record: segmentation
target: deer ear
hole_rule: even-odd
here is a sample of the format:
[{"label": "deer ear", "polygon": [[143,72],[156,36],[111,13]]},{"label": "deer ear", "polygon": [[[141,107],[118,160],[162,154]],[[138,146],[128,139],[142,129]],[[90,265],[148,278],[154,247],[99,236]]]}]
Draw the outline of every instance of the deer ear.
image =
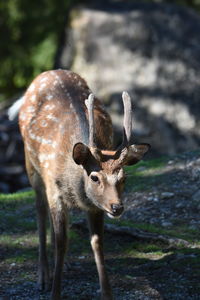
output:
[{"label": "deer ear", "polygon": [[150,148],[151,146],[148,144],[140,144],[138,145],[132,145],[128,147],[128,153],[125,161],[125,165],[133,165],[135,164],[142,159],[145,154]]},{"label": "deer ear", "polygon": [[84,165],[87,161],[90,155],[91,155],[90,151],[88,147],[82,143],[78,143],[74,145],[73,152],[72,157],[73,155],[73,160],[74,160],[76,164],[80,165]]}]

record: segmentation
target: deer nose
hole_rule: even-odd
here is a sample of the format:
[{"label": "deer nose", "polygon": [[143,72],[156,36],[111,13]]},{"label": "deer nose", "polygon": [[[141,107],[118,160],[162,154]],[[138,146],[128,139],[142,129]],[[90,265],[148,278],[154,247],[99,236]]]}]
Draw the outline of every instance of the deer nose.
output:
[{"label": "deer nose", "polygon": [[113,215],[117,216],[121,215],[124,209],[123,205],[119,204],[111,204],[111,207]]}]

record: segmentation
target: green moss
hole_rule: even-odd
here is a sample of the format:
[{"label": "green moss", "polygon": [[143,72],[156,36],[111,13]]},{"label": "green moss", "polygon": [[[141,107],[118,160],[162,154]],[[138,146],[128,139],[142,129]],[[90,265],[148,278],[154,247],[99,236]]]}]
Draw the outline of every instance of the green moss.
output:
[{"label": "green moss", "polygon": [[147,223],[135,223],[129,220],[123,220],[122,218],[117,220],[107,219],[107,222],[111,224],[115,224],[119,226],[126,226],[138,229],[140,229],[147,232],[159,234],[164,235],[171,237],[178,238],[186,240],[191,243],[195,243],[196,245],[200,244],[199,233],[200,232],[196,229],[192,229],[187,226],[188,225],[182,224],[177,225],[179,226],[174,226],[170,229],[163,229],[163,227],[154,225]]},{"label": "green moss", "polygon": [[0,194],[0,207],[2,204],[2,206],[6,205],[10,206],[17,205],[21,205],[23,203],[32,203],[34,198],[34,192],[31,190],[24,192],[20,192],[9,194]]},{"label": "green moss", "polygon": [[126,176],[127,176],[126,183],[126,191],[146,191],[150,190],[155,183],[162,180],[161,176],[165,166],[167,162],[167,158],[158,158],[160,159],[155,159],[147,161],[142,161],[138,163],[135,165],[128,167],[125,168]]},{"label": "green moss", "polygon": [[89,234],[85,234],[88,236],[83,236],[83,234],[71,229],[69,232],[69,244],[70,242],[69,250],[69,254],[82,255],[87,255],[91,250],[90,244],[89,241]]}]

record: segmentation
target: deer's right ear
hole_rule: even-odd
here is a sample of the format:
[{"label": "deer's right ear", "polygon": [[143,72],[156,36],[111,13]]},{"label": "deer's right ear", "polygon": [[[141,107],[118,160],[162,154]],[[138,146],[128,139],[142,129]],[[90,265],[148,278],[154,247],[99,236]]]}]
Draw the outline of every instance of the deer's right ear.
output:
[{"label": "deer's right ear", "polygon": [[87,161],[91,153],[90,152],[89,148],[85,145],[82,143],[78,143],[74,145],[73,152],[73,160],[74,160],[76,164],[81,165],[85,165],[85,164]]}]

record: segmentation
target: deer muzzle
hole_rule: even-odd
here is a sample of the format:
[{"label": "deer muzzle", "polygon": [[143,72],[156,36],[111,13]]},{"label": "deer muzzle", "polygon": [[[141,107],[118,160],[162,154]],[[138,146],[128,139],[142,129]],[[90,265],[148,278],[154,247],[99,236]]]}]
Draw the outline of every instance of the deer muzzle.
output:
[{"label": "deer muzzle", "polygon": [[107,215],[111,218],[119,218],[122,214],[124,210],[124,208],[122,204],[111,204],[111,206],[109,212],[107,212]]}]

